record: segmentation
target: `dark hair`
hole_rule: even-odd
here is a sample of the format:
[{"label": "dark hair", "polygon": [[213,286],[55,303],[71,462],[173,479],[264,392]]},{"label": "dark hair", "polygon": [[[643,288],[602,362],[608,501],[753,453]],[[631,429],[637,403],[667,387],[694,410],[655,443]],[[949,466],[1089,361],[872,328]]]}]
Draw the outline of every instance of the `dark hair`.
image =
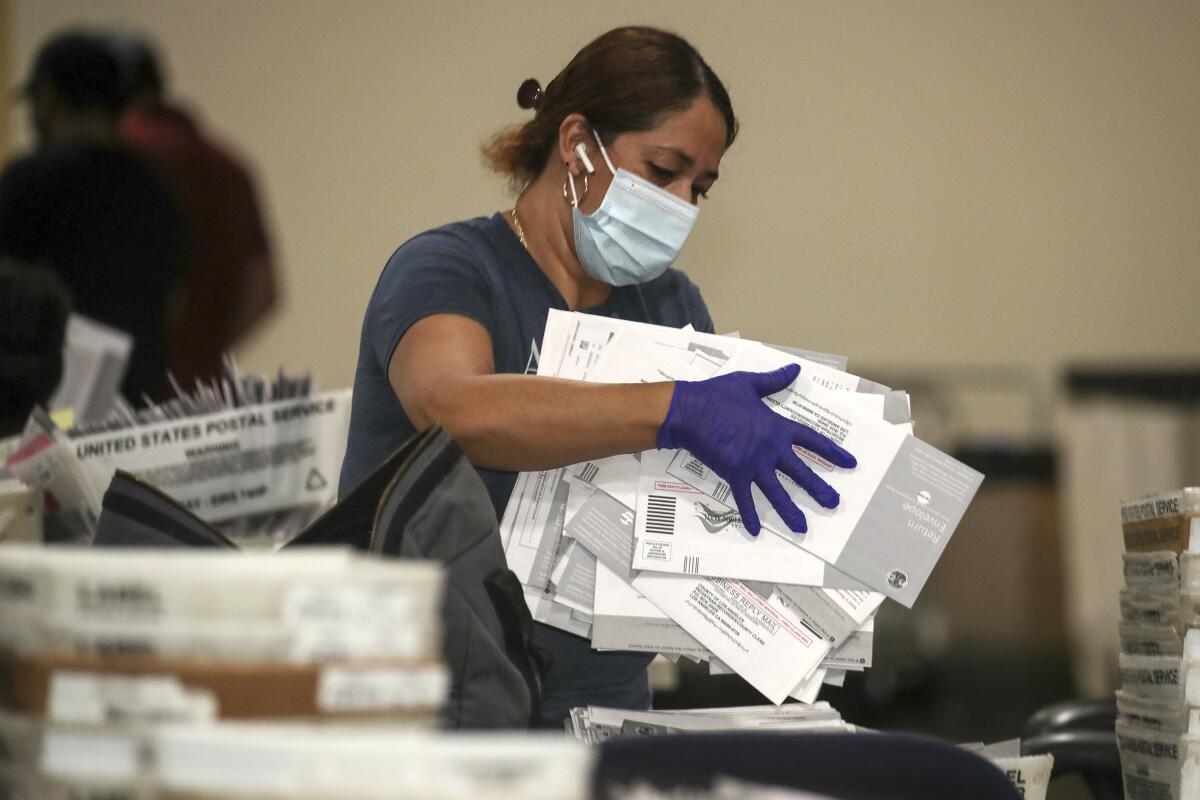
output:
[{"label": "dark hair", "polygon": [[121,67],[115,54],[102,35],[81,29],[72,29],[55,35],[44,43],[35,57],[30,77],[25,87],[27,94],[39,85],[50,85],[68,107],[80,111],[99,111],[116,116],[124,104],[124,89]]},{"label": "dark hair", "polygon": [[509,176],[515,186],[525,186],[542,172],[555,145],[563,119],[573,113],[583,114],[605,141],[620,133],[652,129],[667,115],[687,108],[703,93],[726,120],[726,148],[733,143],[739,128],[728,93],[720,80],[692,45],[678,35],[652,27],[620,27],[605,33],[581,49],[544,90],[532,79],[525,81],[518,92],[518,103],[524,108],[536,108],[533,120],[499,131],[482,149],[490,167]]}]

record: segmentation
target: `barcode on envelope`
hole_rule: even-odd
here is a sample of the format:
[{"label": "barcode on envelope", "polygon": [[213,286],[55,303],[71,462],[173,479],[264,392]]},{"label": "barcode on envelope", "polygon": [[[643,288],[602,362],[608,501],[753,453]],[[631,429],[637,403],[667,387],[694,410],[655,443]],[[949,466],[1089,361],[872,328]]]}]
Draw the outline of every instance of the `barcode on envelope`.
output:
[{"label": "barcode on envelope", "polygon": [[683,560],[683,570],[684,574],[699,575],[699,556],[685,556]]},{"label": "barcode on envelope", "polygon": [[647,506],[645,528],[647,533],[673,535],[675,528],[676,502],[675,497],[650,494],[647,499]]},{"label": "barcode on envelope", "polygon": [[730,498],[731,490],[729,484],[723,481],[720,481],[712,493],[713,498],[719,502],[724,503]]},{"label": "barcode on envelope", "polygon": [[586,482],[592,483],[598,472],[598,466],[593,462],[587,462],[579,474],[580,479]]}]

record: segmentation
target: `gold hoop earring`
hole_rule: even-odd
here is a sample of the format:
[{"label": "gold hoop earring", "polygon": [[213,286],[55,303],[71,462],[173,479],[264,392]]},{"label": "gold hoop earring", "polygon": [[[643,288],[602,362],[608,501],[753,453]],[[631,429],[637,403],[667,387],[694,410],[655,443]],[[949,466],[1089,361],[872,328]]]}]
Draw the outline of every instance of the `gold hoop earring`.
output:
[{"label": "gold hoop earring", "polygon": [[572,177],[569,172],[564,179],[562,187],[562,192],[564,199],[569,206],[575,207],[586,198],[589,190],[589,185],[588,176],[586,173],[582,176],[583,180],[583,192],[576,198],[572,197],[573,192],[570,192],[568,183]]}]

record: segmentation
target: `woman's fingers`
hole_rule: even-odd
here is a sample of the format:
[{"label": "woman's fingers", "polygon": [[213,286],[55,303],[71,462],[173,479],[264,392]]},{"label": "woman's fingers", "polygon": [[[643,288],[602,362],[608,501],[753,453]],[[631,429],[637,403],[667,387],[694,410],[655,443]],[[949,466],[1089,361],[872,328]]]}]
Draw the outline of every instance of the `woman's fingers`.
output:
[{"label": "woman's fingers", "polygon": [[786,525],[795,533],[807,533],[807,521],[802,511],[796,506],[783,487],[773,469],[757,478],[756,482],[766,498],[770,502]]},{"label": "woman's fingers", "polygon": [[776,393],[786,388],[795,381],[801,370],[799,364],[789,364],[772,371],[763,373],[749,373],[752,387],[760,397],[765,397]]},{"label": "woman's fingers", "polygon": [[854,456],[825,436],[805,425],[798,423],[792,423],[792,442],[819,455],[835,465],[844,468],[853,468],[857,466],[857,461]]},{"label": "woman's fingers", "polygon": [[749,482],[731,484],[732,496],[736,505],[744,527],[752,535],[757,536],[761,529],[761,524],[756,511]]},{"label": "woman's fingers", "polygon": [[792,451],[782,452],[776,468],[792,479],[822,506],[829,509],[836,508],[840,501],[840,496],[829,484],[820,477]]}]

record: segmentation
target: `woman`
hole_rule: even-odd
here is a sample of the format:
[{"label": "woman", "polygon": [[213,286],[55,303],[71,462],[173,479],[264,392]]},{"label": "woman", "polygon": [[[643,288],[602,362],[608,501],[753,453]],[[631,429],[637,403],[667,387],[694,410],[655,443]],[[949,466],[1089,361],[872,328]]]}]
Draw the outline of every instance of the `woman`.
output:
[{"label": "woman", "polygon": [[[501,517],[518,471],[555,468],[595,458],[656,448],[687,448],[729,482],[747,530],[759,532],[749,485],[756,484],[794,530],[805,531],[804,517],[781,487],[776,469],[793,478],[828,508],[837,505],[837,494],[800,461],[791,446],[800,443],[842,466],[854,466],[853,457],[819,435],[770,411],[760,400],[794,381],[798,367],[765,374],[738,373],[706,381],[626,385],[590,384],[535,376],[538,343],[550,308],[577,310],[612,317],[712,332],[714,326],[699,292],[684,274],[670,268],[696,217],[698,203],[716,183],[720,161],[737,134],[737,122],[725,87],[695,49],[679,36],[651,28],[629,27],[611,30],[583,48],[543,91],[532,79],[521,86],[518,102],[536,111],[531,121],[498,134],[483,151],[492,166],[509,177],[519,192],[514,207],[492,216],[455,223],[418,235],[399,248],[386,265],[365,314],[355,386],[349,444],[340,482],[344,493],[415,431],[436,423],[446,428],[477,467]],[[593,652],[586,641],[539,624],[534,640],[555,654],[544,688],[543,704],[547,725],[559,725],[571,706],[587,704],[646,709],[650,701],[645,654]]]}]

